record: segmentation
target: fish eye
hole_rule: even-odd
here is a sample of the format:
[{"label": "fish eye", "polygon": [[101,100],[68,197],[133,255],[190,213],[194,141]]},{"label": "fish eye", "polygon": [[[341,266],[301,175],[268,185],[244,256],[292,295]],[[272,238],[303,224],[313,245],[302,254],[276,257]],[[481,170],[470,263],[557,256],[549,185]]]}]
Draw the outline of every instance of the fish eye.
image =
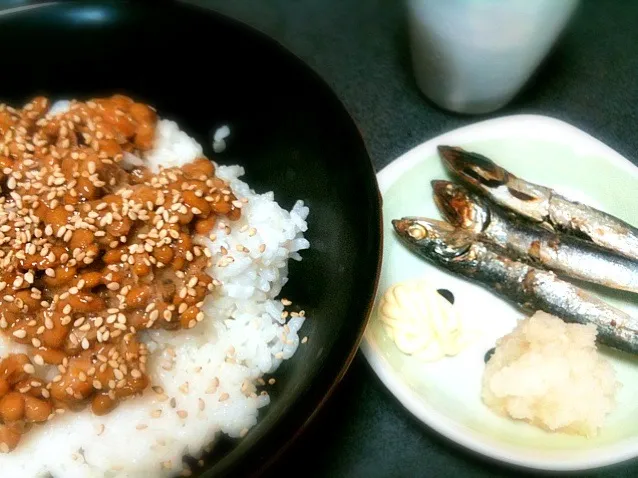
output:
[{"label": "fish eye", "polygon": [[409,227],[407,233],[408,231],[409,236],[416,240],[420,240],[426,238],[428,235],[427,231],[422,225],[418,224],[414,224]]}]

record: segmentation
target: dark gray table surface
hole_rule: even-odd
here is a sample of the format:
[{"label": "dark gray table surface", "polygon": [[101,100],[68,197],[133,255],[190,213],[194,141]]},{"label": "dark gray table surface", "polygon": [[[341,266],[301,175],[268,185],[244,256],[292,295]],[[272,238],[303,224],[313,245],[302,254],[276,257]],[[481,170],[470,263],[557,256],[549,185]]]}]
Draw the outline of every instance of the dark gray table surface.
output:
[{"label": "dark gray table surface", "polygon": [[[398,0],[190,0],[243,20],[275,38],[309,64],[327,81],[349,109],[362,131],[377,171],[409,149],[441,133],[487,118],[460,116],[441,111],[422,97],[412,78],[402,2]],[[349,477],[475,476],[479,477],[525,475],[529,473],[491,463],[455,446],[414,419],[384,387],[359,353],[339,389],[304,434],[271,472],[272,476]],[[490,116],[524,113],[549,115],[569,122],[598,138],[638,165],[638,2],[629,0],[585,0],[559,44],[522,93],[507,107]],[[579,476],[638,477],[638,460]]]}]

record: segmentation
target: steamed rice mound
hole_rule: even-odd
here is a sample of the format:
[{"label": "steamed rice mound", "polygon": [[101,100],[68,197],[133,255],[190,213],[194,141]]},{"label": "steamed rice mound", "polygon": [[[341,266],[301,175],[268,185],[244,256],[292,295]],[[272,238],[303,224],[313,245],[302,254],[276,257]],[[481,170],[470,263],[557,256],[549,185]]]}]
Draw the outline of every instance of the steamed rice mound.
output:
[{"label": "steamed rice mound", "polygon": [[495,352],[484,370],[482,394],[483,402],[498,414],[518,420],[523,420],[549,431],[583,435],[588,437],[596,435],[606,416],[615,407],[615,395],[620,385],[616,380],[615,373],[611,365],[597,353],[595,342],[596,328],[592,325],[568,324],[549,314],[539,311],[530,318],[521,321],[511,333],[498,340]]},{"label": "steamed rice mound", "polygon": [[[198,458],[215,445],[222,434],[235,438],[243,437],[257,423],[260,410],[270,403],[269,388],[262,376],[274,373],[283,362],[293,357],[300,343],[299,330],[306,319],[305,314],[287,312],[279,295],[287,282],[289,260],[301,260],[301,253],[311,245],[305,237],[309,208],[300,200],[289,209],[279,206],[273,192],[258,193],[242,180],[244,169],[239,166],[216,165],[216,176],[226,181],[242,205],[242,215],[237,221],[219,221],[210,236],[193,236],[193,240],[210,251],[212,264],[207,273],[221,282],[206,298],[202,307],[205,317],[195,328],[175,331],[152,329],[139,333],[149,352],[147,371],[152,384],[141,396],[125,401],[109,414],[98,416],[85,409],[77,413],[65,412],[44,426],[35,428],[23,437],[18,447],[10,453],[0,454],[0,478],[171,478],[177,476],[190,476],[191,470],[182,460],[185,455]],[[123,159],[132,165],[144,164],[156,173],[162,167],[181,167],[202,155],[203,148],[173,121],[159,119],[152,148],[142,159],[130,154]],[[0,334],[0,358],[12,353],[23,353],[26,347]],[[53,104],[53,113],[68,110],[68,101]]]}]

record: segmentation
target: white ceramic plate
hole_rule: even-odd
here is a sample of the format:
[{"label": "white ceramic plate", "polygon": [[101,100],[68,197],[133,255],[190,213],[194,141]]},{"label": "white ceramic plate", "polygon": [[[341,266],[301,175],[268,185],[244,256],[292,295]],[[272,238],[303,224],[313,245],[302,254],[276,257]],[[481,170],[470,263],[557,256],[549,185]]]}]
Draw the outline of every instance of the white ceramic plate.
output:
[{"label": "white ceramic plate", "polygon": [[[515,174],[530,181],[552,187],[567,196],[604,210],[633,224],[638,224],[638,168],[598,140],[570,125],[549,117],[522,115],[485,121],[444,134],[417,147],[397,159],[377,174],[384,203],[384,255],[377,299],[394,283],[416,277],[427,277],[439,287],[452,290],[461,315],[481,333],[472,345],[458,356],[431,363],[423,363],[401,353],[387,336],[376,316],[376,306],[362,343],[362,349],[371,366],[389,389],[408,410],[430,427],[467,448],[496,459],[525,467],[550,470],[579,470],[607,465],[638,456],[638,359],[603,347],[601,351],[611,362],[623,386],[617,396],[618,405],[597,437],[591,438],[546,432],[525,423],[514,421],[495,415],[480,400],[480,389],[486,351],[493,347],[496,340],[513,329],[522,313],[482,288],[456,277],[417,258],[397,241],[390,222],[394,218],[412,215],[441,218],[432,200],[431,180],[449,178],[436,151],[436,146],[442,144],[459,146],[484,154]],[[598,295],[638,317],[638,295],[606,291],[590,288]]]}]

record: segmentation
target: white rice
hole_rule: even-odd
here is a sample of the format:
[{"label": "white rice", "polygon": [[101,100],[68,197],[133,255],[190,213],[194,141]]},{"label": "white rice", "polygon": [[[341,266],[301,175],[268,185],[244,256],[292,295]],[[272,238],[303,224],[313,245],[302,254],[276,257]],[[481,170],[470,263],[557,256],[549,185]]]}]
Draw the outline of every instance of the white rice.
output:
[{"label": "white rice", "polygon": [[71,102],[67,100],[59,100],[52,104],[52,105],[48,112],[49,115],[54,116],[60,114],[66,113],[70,108],[71,104]]},{"label": "white rice", "polygon": [[[113,412],[103,417],[94,416],[88,411],[65,414],[25,435],[15,451],[0,456],[0,476],[25,478],[50,474],[60,478],[122,477],[131,478],[175,476],[183,470],[182,459],[184,455],[198,456],[221,432],[238,438],[257,422],[259,409],[269,404],[269,396],[256,391],[256,382],[264,373],[275,371],[282,361],[293,356],[299,343],[297,332],[303,323],[304,317],[291,318],[287,323],[280,317],[284,306],[276,299],[287,279],[287,263],[290,258],[300,260],[299,251],[309,248],[309,242],[303,238],[308,210],[299,200],[289,213],[277,204],[272,193],[257,194],[238,178],[245,172],[240,166],[221,167],[217,171],[218,176],[228,181],[236,195],[247,200],[240,221],[226,223],[232,228],[230,234],[215,229],[216,240],[199,238],[212,250],[214,265],[209,273],[224,284],[205,303],[207,318],[195,328],[178,332],[150,331],[144,338],[150,349],[149,372],[153,386],[162,386],[165,397],[149,389],[142,397],[124,402]],[[174,122],[163,120],[159,122],[155,150],[146,158],[152,167],[181,165],[202,154],[202,147],[181,131]],[[0,355],[22,349],[0,337]],[[223,258],[234,257],[234,261],[224,267],[218,262]],[[237,252],[236,244],[244,245],[250,252]],[[223,245],[229,252],[225,257],[219,251]]]},{"label": "white rice", "polygon": [[213,138],[212,146],[215,153],[219,153],[223,152],[226,148],[226,144],[225,140],[230,134],[230,129],[227,125],[223,125],[215,131]]},{"label": "white rice", "polygon": [[157,126],[157,134],[155,142],[155,148],[145,157],[153,169],[158,170],[160,166],[169,167],[179,166],[191,161],[195,158],[202,155],[203,151],[201,146],[184,132],[180,130],[178,124],[172,121],[160,120]]}]

